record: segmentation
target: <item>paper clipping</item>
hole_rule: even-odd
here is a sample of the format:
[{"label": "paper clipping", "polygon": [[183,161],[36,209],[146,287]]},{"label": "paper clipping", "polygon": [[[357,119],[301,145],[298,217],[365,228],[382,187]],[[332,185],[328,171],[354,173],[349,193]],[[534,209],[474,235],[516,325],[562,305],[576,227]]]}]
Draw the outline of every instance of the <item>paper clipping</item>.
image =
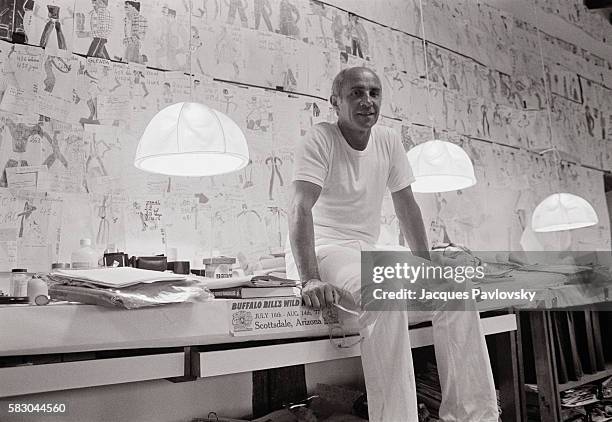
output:
[{"label": "paper clipping", "polygon": [[233,300],[230,304],[230,333],[235,336],[248,335],[254,335],[270,333],[304,331],[321,328],[327,324],[333,324],[338,322],[338,315],[334,309],[319,310],[301,306],[301,299],[295,298],[272,298],[249,300]]}]

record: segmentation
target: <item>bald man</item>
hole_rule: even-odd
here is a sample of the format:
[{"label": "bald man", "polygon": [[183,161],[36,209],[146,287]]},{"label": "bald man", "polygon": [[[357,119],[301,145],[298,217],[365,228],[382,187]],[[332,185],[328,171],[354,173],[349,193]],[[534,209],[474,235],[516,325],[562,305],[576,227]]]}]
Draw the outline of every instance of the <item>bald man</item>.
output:
[{"label": "bald man", "polygon": [[[380,216],[385,189],[389,189],[401,228],[414,255],[414,266],[429,262],[429,247],[420,209],[414,198],[410,185],[414,180],[401,140],[394,131],[377,125],[382,98],[382,89],[379,77],[369,68],[355,67],[342,70],[334,80],[330,100],[338,118],[336,123],[322,123],[315,125],[296,151],[289,217],[289,238],[286,254],[288,276],[302,280],[302,294],[305,305],[320,308],[337,304],[359,311],[362,363],[365,377],[370,421],[418,421],[416,390],[408,329],[416,312],[383,310],[379,311],[361,310],[361,250],[374,250],[380,231]],[[439,416],[442,421],[483,422],[497,422],[499,416],[488,354],[480,327],[478,313],[474,311],[453,312],[442,310],[430,313],[434,331],[434,343],[442,391],[442,400]]]}]

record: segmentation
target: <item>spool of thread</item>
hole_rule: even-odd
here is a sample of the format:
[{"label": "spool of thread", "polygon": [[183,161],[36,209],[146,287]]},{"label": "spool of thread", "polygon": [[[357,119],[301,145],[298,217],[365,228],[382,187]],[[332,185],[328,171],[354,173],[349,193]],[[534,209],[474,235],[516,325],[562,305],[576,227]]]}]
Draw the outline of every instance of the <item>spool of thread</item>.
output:
[{"label": "spool of thread", "polygon": [[49,302],[48,289],[47,283],[41,278],[32,277],[28,282],[27,289],[27,295],[29,299],[29,303],[33,305],[45,305]]}]

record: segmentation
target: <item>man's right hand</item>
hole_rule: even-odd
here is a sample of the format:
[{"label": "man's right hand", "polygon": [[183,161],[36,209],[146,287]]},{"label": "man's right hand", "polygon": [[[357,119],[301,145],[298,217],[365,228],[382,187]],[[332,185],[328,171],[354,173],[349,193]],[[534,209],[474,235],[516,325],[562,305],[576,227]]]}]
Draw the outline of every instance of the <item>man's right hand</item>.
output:
[{"label": "man's right hand", "polygon": [[309,279],[304,285],[302,289],[302,297],[305,305],[316,309],[320,309],[324,307],[327,307],[339,302],[340,296],[339,292],[336,287],[328,283],[323,282],[318,279]]}]

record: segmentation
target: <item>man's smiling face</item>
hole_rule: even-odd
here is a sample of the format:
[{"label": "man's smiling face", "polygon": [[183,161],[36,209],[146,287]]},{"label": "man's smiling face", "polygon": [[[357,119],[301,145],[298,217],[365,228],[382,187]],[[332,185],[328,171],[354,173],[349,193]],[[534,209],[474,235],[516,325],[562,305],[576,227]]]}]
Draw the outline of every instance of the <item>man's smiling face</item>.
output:
[{"label": "man's smiling face", "polygon": [[338,115],[338,122],[347,128],[359,131],[369,130],[377,122],[379,114],[382,96],[382,90],[380,81],[376,74],[370,70],[365,68],[355,68],[348,71],[340,89],[339,95],[333,95],[332,103]]}]

